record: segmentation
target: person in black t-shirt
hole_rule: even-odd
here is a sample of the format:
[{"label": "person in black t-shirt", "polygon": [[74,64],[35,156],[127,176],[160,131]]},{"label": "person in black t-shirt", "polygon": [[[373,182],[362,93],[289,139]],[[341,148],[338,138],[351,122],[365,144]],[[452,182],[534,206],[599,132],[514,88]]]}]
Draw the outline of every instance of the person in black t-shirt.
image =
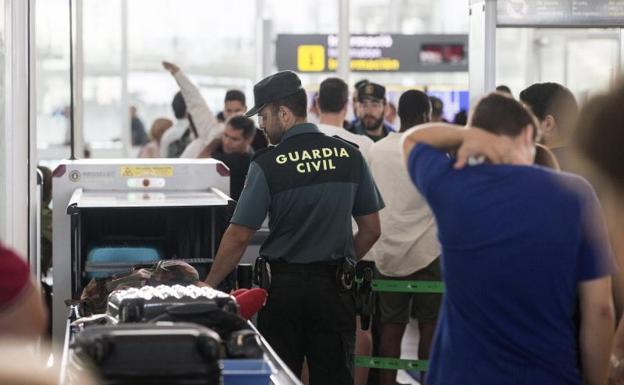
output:
[{"label": "person in black t-shirt", "polygon": [[202,152],[199,157],[202,158],[213,158],[222,161],[230,170],[230,195],[234,200],[238,200],[243,187],[253,153],[251,145],[256,134],[256,128],[254,122],[249,118],[242,116],[235,116],[229,119],[221,136],[209,144]]}]

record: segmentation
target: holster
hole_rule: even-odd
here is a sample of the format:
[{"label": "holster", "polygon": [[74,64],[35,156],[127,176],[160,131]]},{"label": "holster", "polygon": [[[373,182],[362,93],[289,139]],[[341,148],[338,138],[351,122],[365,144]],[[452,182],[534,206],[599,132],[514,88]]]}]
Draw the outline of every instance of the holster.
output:
[{"label": "holster", "polygon": [[268,291],[270,287],[271,281],[271,275],[270,266],[267,260],[262,257],[258,257],[255,262],[253,270],[253,281],[255,285],[263,289]]},{"label": "holster", "polygon": [[356,315],[357,313],[360,317],[361,329],[365,330],[369,329],[371,318],[374,314],[375,310],[375,294],[372,289],[372,282],[374,274],[373,269],[368,267],[361,270],[361,275],[356,276],[355,283]]},{"label": "holster", "polygon": [[353,289],[356,275],[355,262],[349,258],[345,258],[342,263],[338,264],[336,272],[336,280],[339,288],[343,291],[348,291]]}]

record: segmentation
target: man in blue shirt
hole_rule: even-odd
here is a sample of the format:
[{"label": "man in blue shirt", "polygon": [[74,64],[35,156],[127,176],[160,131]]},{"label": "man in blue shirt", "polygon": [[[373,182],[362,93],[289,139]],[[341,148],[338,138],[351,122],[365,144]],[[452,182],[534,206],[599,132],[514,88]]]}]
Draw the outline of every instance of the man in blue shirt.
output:
[{"label": "man in blue shirt", "polygon": [[[407,132],[402,141],[411,179],[426,199],[436,218],[442,250],[442,263],[446,289],[432,353],[428,381],[428,385],[483,384],[605,384],[614,326],[610,276],[615,270],[608,248],[596,197],[590,185],[580,177],[532,166],[537,123],[532,114],[518,102],[502,94],[490,94],[476,106],[471,123],[469,129],[438,123],[420,126]],[[457,151],[456,161],[446,155],[450,151]],[[580,311],[580,325],[574,318]]]}]

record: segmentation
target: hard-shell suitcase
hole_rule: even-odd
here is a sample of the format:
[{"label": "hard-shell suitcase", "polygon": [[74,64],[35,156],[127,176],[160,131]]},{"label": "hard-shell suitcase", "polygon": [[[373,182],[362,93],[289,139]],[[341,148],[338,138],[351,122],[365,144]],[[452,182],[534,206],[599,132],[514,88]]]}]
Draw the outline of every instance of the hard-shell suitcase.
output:
[{"label": "hard-shell suitcase", "polygon": [[118,318],[120,322],[142,322],[149,321],[167,312],[167,308],[190,304],[203,304],[213,306],[226,312],[234,314],[239,314],[238,305],[234,297],[220,291],[207,287],[173,285],[173,286],[160,285],[155,287],[147,286],[115,291],[108,296],[107,313]]},{"label": "hard-shell suitcase", "polygon": [[92,326],[77,334],[73,343],[73,348],[77,361],[87,366],[90,361],[98,370],[100,375],[107,384],[160,384],[217,385],[221,384],[221,371],[219,361],[221,357],[221,342],[217,333],[200,325],[185,323],[164,323],[148,323],[120,324],[112,326]]}]

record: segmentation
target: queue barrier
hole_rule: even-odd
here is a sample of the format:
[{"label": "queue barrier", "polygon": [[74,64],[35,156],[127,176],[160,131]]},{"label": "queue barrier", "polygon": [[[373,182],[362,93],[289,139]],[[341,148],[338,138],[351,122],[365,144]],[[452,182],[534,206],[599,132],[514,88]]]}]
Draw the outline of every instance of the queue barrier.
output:
[{"label": "queue barrier", "polygon": [[376,369],[403,370],[407,370],[426,371],[428,366],[429,361],[423,360],[412,360],[392,358],[382,357],[377,357],[357,356],[355,359],[355,366]]},{"label": "queue barrier", "polygon": [[440,281],[411,281],[389,280],[372,280],[372,290],[378,292],[389,292],[412,293],[444,293],[444,284]]},{"label": "queue barrier", "polygon": [[[443,282],[439,281],[412,281],[390,280],[376,280],[372,280],[372,290],[376,292],[422,293],[444,293],[445,288]],[[397,370],[405,370],[426,371],[428,367],[429,361],[425,360],[415,360],[381,357],[356,356],[354,362],[356,367],[376,369]]]}]

